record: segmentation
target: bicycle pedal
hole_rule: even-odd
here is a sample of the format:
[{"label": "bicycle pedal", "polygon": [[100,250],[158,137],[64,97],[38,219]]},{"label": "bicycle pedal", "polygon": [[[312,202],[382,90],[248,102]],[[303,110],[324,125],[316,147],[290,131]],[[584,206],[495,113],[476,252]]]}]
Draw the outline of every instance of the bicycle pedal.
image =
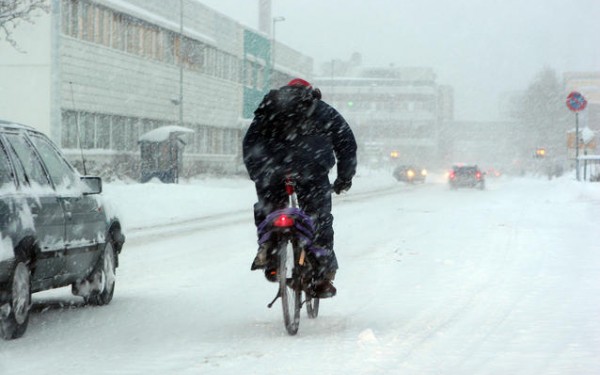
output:
[{"label": "bicycle pedal", "polygon": [[296,280],[292,278],[288,278],[286,281],[286,285],[290,288],[297,291],[302,291],[302,282],[301,284],[300,280]]}]

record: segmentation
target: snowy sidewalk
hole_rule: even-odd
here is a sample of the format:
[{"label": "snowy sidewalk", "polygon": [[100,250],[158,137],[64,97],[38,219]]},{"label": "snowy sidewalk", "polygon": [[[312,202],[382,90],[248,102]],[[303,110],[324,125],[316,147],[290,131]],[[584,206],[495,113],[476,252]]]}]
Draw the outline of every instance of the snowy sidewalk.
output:
[{"label": "snowy sidewalk", "polygon": [[[218,218],[227,214],[237,214],[252,217],[252,207],[256,200],[254,185],[249,179],[240,177],[208,177],[195,179],[176,184],[164,184],[159,182],[137,183],[126,183],[122,182],[106,183],[104,188],[108,209],[120,218],[126,235],[130,235],[162,226],[177,226],[206,218]],[[371,191],[377,189],[394,186],[398,184],[388,171],[367,171],[356,176],[353,182],[353,186],[348,194]]]}]

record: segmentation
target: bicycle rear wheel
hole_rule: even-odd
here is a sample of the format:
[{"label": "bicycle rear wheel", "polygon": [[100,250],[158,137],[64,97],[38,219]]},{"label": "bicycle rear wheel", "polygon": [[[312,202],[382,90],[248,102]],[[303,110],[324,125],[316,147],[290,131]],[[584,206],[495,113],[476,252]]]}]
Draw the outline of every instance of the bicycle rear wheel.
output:
[{"label": "bicycle rear wheel", "polygon": [[[305,289],[305,301],[307,313],[308,318],[313,319],[318,317],[319,309],[319,304],[320,300],[312,295],[311,291]],[[307,258],[308,266],[308,274],[305,274],[305,278],[310,278],[311,280],[309,281],[305,279],[305,283],[312,289],[314,286],[314,276],[316,260],[309,255]]]},{"label": "bicycle rear wheel", "polygon": [[307,310],[307,314],[310,319],[313,319],[318,317],[319,307],[319,298],[313,298],[306,294],[306,302],[305,302]]},{"label": "bicycle rear wheel", "polygon": [[284,241],[280,243],[279,256],[279,266],[278,270],[280,294],[282,302],[284,322],[287,332],[291,335],[295,335],[298,330],[300,317],[301,303],[301,290],[292,288],[291,286],[295,270],[295,263],[293,244],[289,241]]}]

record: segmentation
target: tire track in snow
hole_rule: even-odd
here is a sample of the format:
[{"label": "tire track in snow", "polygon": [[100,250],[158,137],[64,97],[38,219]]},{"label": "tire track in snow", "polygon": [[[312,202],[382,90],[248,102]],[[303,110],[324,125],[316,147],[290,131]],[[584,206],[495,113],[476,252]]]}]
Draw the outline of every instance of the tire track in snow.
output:
[{"label": "tire track in snow", "polygon": [[[394,336],[380,337],[380,360],[377,367],[381,368],[381,361],[399,364],[405,372],[414,370],[414,374],[446,372],[468,373],[473,374],[480,372],[491,358],[481,357],[477,349],[498,331],[506,320],[514,311],[519,302],[532,292],[531,285],[517,293],[509,293],[510,300],[500,302],[495,291],[502,291],[513,283],[523,284],[512,279],[520,260],[518,256],[523,249],[519,228],[525,210],[521,207],[519,214],[510,223],[512,229],[506,241],[490,241],[494,243],[503,243],[502,247],[490,249],[486,247],[487,255],[479,261],[492,266],[493,271],[483,283],[474,282],[455,300],[445,299],[429,307],[403,325],[399,325],[394,331]],[[466,323],[470,320],[476,321],[479,326],[473,328],[477,333],[457,337],[453,335],[448,336],[444,333]],[[435,347],[437,338],[441,340],[457,340],[454,345],[442,344],[442,347],[455,349],[451,357],[447,353],[441,358],[436,357]],[[541,272],[546,254],[538,249],[536,267],[528,277],[532,279]],[[431,363],[429,368],[415,368],[411,363]],[[448,362],[449,358],[454,358],[454,362]],[[494,234],[502,236],[504,233]],[[468,317],[475,314],[475,318]]]}]

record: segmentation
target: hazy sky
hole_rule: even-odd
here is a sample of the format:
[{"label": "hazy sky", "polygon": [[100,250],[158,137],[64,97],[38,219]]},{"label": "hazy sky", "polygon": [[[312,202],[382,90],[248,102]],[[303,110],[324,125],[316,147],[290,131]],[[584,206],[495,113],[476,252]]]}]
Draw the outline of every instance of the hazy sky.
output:
[{"label": "hazy sky", "polygon": [[[561,74],[567,71],[600,71],[600,0],[324,0],[272,0],[272,15],[286,17],[285,21],[277,23],[276,39],[314,58],[317,74],[321,63],[335,58],[347,60],[353,52],[361,52],[364,65],[429,66],[437,73],[438,83],[452,85],[455,90],[455,113],[458,120],[493,120],[498,118],[498,101],[502,93],[525,89],[539,71],[547,65]],[[252,28],[258,29],[258,0],[196,0]]]}]

